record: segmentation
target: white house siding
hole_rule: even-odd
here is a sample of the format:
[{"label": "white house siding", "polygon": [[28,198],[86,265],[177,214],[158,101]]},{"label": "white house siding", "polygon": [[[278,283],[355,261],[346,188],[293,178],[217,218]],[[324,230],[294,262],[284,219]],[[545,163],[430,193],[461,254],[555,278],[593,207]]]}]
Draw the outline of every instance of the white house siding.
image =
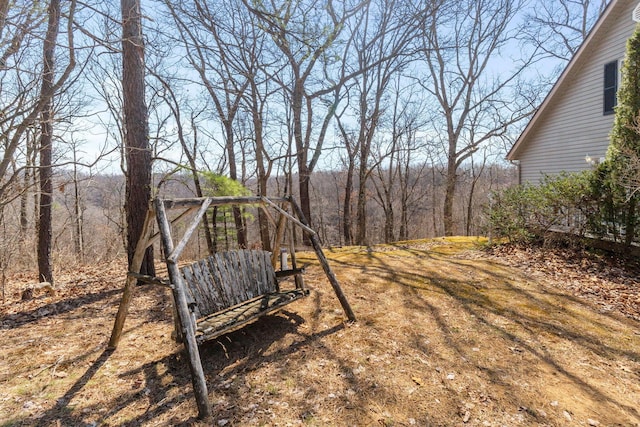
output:
[{"label": "white house siding", "polygon": [[592,167],[584,160],[587,155],[594,159],[604,157],[609,141],[608,137],[613,123],[614,115],[603,115],[603,91],[604,65],[609,62],[622,59],[624,55],[627,40],[635,28],[635,24],[631,19],[631,13],[639,0],[618,0],[609,14],[582,53],[574,59],[573,67],[560,83],[553,95],[531,124],[528,131],[510,156],[511,160],[520,160],[520,182],[538,182],[544,174],[556,174],[562,171],[579,171]]}]

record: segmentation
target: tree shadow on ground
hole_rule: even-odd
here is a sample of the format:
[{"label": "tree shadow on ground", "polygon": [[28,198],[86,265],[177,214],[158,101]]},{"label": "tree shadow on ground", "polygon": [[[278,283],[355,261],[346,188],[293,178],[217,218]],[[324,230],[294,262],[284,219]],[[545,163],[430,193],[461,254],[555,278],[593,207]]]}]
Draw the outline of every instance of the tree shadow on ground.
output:
[{"label": "tree shadow on ground", "polygon": [[[485,269],[475,264],[467,277],[459,278],[448,275],[446,271],[462,271],[472,268],[462,260],[450,259],[439,263],[448,263],[452,270],[447,268],[437,271],[425,269],[421,272],[414,266],[402,270],[388,262],[386,256],[372,256],[369,267],[388,277],[390,282],[408,289],[405,299],[405,305],[408,309],[428,312],[442,334],[447,345],[463,358],[469,358],[469,348],[454,331],[456,327],[428,297],[429,288],[442,292],[454,301],[479,325],[522,351],[532,356],[541,363],[550,367],[596,401],[609,403],[633,417],[640,418],[640,411],[635,407],[624,404],[612,398],[607,392],[570,371],[544,346],[539,348],[527,342],[526,336],[550,335],[559,340],[566,340],[606,360],[611,360],[620,357],[636,363],[640,363],[640,352],[615,345],[605,345],[599,337],[588,329],[595,326],[606,330],[610,321],[629,325],[629,320],[603,313],[586,318],[578,314],[584,309],[593,314],[593,306],[581,299],[574,296],[546,289],[537,291],[514,285],[513,280],[527,282],[526,278],[507,273],[504,266],[489,266]],[[492,366],[479,364],[475,367],[487,373],[493,381],[500,381],[500,374]],[[412,251],[413,255],[428,261],[433,256],[426,252]],[[486,286],[476,279],[482,274],[490,278],[493,284]],[[507,299],[502,301],[493,297],[498,292],[507,295]],[[416,340],[413,344],[421,348],[420,341]],[[517,329],[509,328],[507,325],[517,325]],[[505,324],[500,323],[497,319],[503,319]],[[524,408],[527,402],[521,402]]]},{"label": "tree shadow on ground", "polygon": [[83,306],[87,306],[112,297],[121,292],[121,289],[114,289],[112,290],[105,290],[98,292],[87,293],[73,298],[69,298],[62,300],[46,304],[31,310],[23,311],[5,316],[2,320],[2,329],[14,329],[36,321],[42,318],[67,313],[77,309]]},{"label": "tree shadow on ground", "polygon": [[[133,406],[146,406],[140,415],[119,424],[125,426],[138,426],[159,418],[164,418],[186,400],[190,400],[194,415],[186,420],[182,413],[166,421],[168,425],[192,425],[197,422],[195,404],[190,373],[185,352],[181,350],[133,369],[120,373],[115,381],[132,386],[123,388],[122,393],[114,400],[83,407],[81,411],[74,408],[74,398],[81,394],[91,381],[107,363],[113,352],[105,349],[84,373],[51,408],[36,418],[20,420],[22,426],[32,422],[37,425],[59,424],[63,425],[86,426],[104,423],[118,418],[118,414],[126,408]],[[241,376],[261,366],[300,351],[325,337],[343,329],[345,324],[339,324],[311,334],[301,334],[297,328],[306,321],[295,313],[283,310],[276,314],[265,316],[241,329],[201,345],[200,354],[210,396],[220,387],[221,380],[230,376]],[[267,350],[286,335],[293,335],[295,339],[292,345],[267,354]],[[220,412],[219,408],[214,408],[218,416],[235,417],[234,408]]]}]

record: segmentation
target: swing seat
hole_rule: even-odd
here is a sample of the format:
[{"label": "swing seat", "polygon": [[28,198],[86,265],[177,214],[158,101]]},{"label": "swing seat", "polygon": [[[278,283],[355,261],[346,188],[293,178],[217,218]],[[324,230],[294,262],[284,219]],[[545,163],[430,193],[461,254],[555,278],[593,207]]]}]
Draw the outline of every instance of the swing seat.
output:
[{"label": "swing seat", "polygon": [[218,253],[179,269],[185,284],[186,296],[191,315],[191,324],[195,329],[196,342],[199,344],[238,329],[264,315],[274,312],[291,303],[308,295],[308,291],[302,285],[302,280],[295,280],[296,288],[287,290],[281,290],[278,278],[302,273],[301,269],[278,271],[274,270],[271,260],[271,253],[263,250],[234,250]]}]

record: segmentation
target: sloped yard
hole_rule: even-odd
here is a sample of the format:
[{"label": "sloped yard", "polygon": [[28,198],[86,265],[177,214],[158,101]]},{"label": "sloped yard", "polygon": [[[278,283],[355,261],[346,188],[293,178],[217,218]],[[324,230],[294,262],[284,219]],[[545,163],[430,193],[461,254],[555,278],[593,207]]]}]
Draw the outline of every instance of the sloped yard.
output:
[{"label": "sloped yard", "polygon": [[[359,321],[352,325],[345,324],[343,313],[321,271],[310,256],[306,283],[312,290],[310,297],[202,348],[202,358],[215,415],[214,425],[417,426],[640,425],[640,298],[637,269],[594,256],[563,258],[562,254],[515,250],[481,251],[473,239],[442,239],[368,248],[344,248],[326,252]],[[0,425],[199,425],[188,369],[177,346],[171,341],[171,310],[169,294],[162,288],[144,287],[138,289],[119,349],[110,354],[106,348],[123,282],[123,265],[107,265],[68,273],[60,278],[60,288],[55,296],[42,295],[26,301],[19,300],[24,278],[13,276],[8,305],[3,306],[0,334]]]}]

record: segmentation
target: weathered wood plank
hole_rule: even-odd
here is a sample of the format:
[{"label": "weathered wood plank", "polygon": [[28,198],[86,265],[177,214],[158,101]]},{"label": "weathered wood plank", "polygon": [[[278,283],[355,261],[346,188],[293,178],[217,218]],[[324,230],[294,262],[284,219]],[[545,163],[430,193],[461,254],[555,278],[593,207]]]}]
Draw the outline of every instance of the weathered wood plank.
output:
[{"label": "weathered wood plank", "polygon": [[197,318],[201,317],[206,314],[202,309],[200,304],[197,302],[202,298],[199,294],[197,288],[193,284],[197,279],[193,276],[192,266],[186,266],[182,268],[181,267],[180,271],[185,280],[186,290],[189,299],[193,300],[196,304],[194,311]]},{"label": "weathered wood plank", "polygon": [[211,313],[213,302],[206,284],[209,273],[209,269],[205,266],[204,269],[201,262],[196,262],[191,265],[194,273],[194,280],[188,285],[198,294],[199,298],[196,302],[200,308],[201,313],[199,317],[204,316]]},{"label": "weathered wood plank", "polygon": [[224,254],[220,253],[216,253],[213,257],[215,262],[214,263],[225,297],[227,301],[227,306],[232,306],[238,303],[235,298],[230,277],[225,263],[225,259]]},{"label": "weathered wood plank", "polygon": [[278,291],[278,286],[273,264],[271,254],[267,252],[263,252],[257,255],[262,258],[261,263],[261,270],[259,271],[261,278],[263,288],[263,292],[274,292]]},{"label": "weathered wood plank", "polygon": [[228,280],[231,286],[230,287],[233,297],[234,304],[238,304],[247,300],[245,291],[241,277],[241,272],[238,267],[238,255],[237,251],[223,252],[223,257]]},{"label": "weathered wood plank", "polygon": [[247,251],[245,259],[246,259],[246,266],[243,266],[247,275],[247,279],[253,284],[252,289],[253,294],[252,297],[260,295],[268,292],[265,285],[262,272],[265,267],[260,261],[261,257],[263,260],[265,251]]},{"label": "weathered wood plank", "polygon": [[307,295],[308,291],[296,289],[290,291],[272,294],[262,295],[222,311],[213,314],[198,321],[196,339],[201,343],[237,329],[241,327],[263,315],[268,314],[280,309],[290,303]]},{"label": "weathered wood plank", "polygon": [[218,311],[230,306],[230,302],[228,300],[225,289],[220,276],[216,265],[216,261],[214,256],[210,256],[206,258],[207,265],[211,274],[213,288],[212,292],[216,297],[215,299],[216,307],[215,311]]},{"label": "weathered wood plank", "polygon": [[234,285],[233,288],[236,294],[238,304],[239,303],[251,299],[249,296],[249,289],[250,285],[246,279],[245,272],[242,268],[241,262],[242,258],[242,250],[229,253],[230,262],[229,267]]},{"label": "weathered wood plank", "polygon": [[[108,345],[108,349],[115,349],[119,342],[133,295],[137,279],[131,276],[127,276],[122,296]],[[130,264],[130,270],[139,273],[141,268],[144,256],[152,230],[151,226],[155,212],[151,206],[150,206],[144,221],[143,228],[138,242],[137,242],[133,257]],[[171,239],[170,235],[168,238]]]},{"label": "weathered wood plank", "polygon": [[253,298],[258,295],[254,293],[255,285],[257,285],[250,279],[251,271],[248,269],[246,257],[250,255],[250,251],[240,250],[235,255],[234,265],[236,266],[237,280],[237,286],[242,290],[241,296],[243,300],[248,300]]},{"label": "weathered wood plank", "polygon": [[[214,312],[227,307],[222,300],[218,287],[215,282],[215,277],[214,272],[212,272],[210,268],[210,264],[208,259],[204,259],[199,263],[202,270],[205,277],[205,282],[199,284],[203,287],[206,287],[206,290],[209,303],[209,306],[207,314]],[[205,269],[207,274],[204,274]]]}]

